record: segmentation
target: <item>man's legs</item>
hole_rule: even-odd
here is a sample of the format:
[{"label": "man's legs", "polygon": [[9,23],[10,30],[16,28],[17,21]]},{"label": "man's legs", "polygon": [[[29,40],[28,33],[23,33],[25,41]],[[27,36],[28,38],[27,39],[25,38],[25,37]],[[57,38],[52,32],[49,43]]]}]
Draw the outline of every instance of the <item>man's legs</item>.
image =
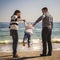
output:
[{"label": "man's legs", "polygon": [[47,50],[47,46],[46,41],[47,37],[46,28],[42,30],[42,40],[43,52],[43,53],[41,54],[46,55]]},{"label": "man's legs", "polygon": [[51,55],[52,53],[52,46],[51,39],[51,35],[52,31],[50,30],[48,30],[47,42],[48,44],[48,55]]}]

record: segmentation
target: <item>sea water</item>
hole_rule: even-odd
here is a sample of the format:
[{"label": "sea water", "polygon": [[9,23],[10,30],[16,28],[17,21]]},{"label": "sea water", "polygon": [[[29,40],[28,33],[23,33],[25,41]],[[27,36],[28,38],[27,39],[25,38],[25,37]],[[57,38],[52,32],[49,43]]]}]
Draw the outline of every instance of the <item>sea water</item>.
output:
[{"label": "sea water", "polygon": [[[41,42],[42,38],[41,38],[42,24],[40,23],[38,23],[33,30],[33,34],[31,38],[31,41],[34,43],[31,43],[31,48],[26,48],[28,47],[27,44],[24,48],[22,44],[18,44],[18,48],[17,48],[19,52],[22,51],[22,52],[25,51],[29,51],[27,52],[34,51],[42,51],[42,43]],[[9,28],[9,23],[7,22],[0,22],[0,43],[1,43],[2,40],[4,42],[2,43],[7,43],[11,41],[12,41],[12,39],[10,35],[9,29],[8,26]],[[54,22],[53,26],[54,24],[53,28],[52,33],[52,40],[57,40],[55,41],[59,40],[60,42],[60,22]],[[12,50],[12,44],[0,44],[0,53],[1,52],[11,52]],[[19,28],[18,32],[19,36],[19,40],[20,42],[23,41],[24,32],[25,28],[24,27],[24,23],[19,23]],[[60,43],[53,43],[53,50],[60,50]]]},{"label": "sea water", "polygon": [[[8,26],[9,28],[9,23],[7,22],[0,22],[0,41],[3,41],[8,40],[6,41],[11,40],[10,31],[9,33],[9,29]],[[42,25],[41,23],[38,23],[33,30],[33,34],[31,38],[31,41],[33,38],[36,42],[39,38],[39,40],[43,39],[41,37]],[[60,22],[54,22],[53,26],[52,35],[52,40],[55,39],[57,40],[60,39]],[[19,36],[19,40],[23,40],[24,32],[25,28],[24,27],[24,23],[19,23],[19,28],[18,32]]]}]

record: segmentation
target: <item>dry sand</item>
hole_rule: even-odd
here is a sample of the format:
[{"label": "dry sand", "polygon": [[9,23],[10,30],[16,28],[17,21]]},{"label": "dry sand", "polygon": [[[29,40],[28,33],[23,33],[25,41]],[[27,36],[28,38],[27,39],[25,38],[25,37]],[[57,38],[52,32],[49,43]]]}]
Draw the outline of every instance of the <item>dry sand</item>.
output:
[{"label": "dry sand", "polygon": [[19,57],[20,58],[12,58],[12,53],[2,53],[1,51],[0,56],[0,60],[60,60],[60,51],[54,51],[52,55],[52,56],[40,57],[40,54],[42,53],[38,52],[20,52],[18,53]]}]

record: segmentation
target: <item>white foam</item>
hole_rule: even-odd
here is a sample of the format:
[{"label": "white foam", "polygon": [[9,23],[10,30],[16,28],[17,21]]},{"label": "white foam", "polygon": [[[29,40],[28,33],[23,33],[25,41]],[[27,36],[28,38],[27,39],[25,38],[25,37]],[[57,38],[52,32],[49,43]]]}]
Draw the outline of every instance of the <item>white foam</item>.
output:
[{"label": "white foam", "polygon": [[[4,44],[12,43],[13,40],[0,40],[0,43],[6,43]],[[31,39],[31,43],[41,43],[42,40],[36,39]],[[59,39],[57,38],[53,38],[52,41],[53,42],[58,41],[56,42],[60,42],[60,37]],[[19,39],[19,43],[22,43],[24,41],[21,39]]]}]

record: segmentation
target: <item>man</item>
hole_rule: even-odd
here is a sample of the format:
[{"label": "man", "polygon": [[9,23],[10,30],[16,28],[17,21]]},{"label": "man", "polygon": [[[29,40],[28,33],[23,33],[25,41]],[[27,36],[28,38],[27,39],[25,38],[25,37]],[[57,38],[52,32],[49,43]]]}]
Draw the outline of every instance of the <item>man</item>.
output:
[{"label": "man", "polygon": [[[49,8],[46,7],[42,8],[42,14],[43,12],[42,17],[41,15],[33,25],[34,26],[40,21],[42,20],[42,41],[43,49],[42,54],[39,55],[42,56],[51,56],[52,54],[52,49],[51,36],[53,25],[53,17],[49,14],[48,9]],[[48,46],[48,55],[47,52],[47,44]]]}]

